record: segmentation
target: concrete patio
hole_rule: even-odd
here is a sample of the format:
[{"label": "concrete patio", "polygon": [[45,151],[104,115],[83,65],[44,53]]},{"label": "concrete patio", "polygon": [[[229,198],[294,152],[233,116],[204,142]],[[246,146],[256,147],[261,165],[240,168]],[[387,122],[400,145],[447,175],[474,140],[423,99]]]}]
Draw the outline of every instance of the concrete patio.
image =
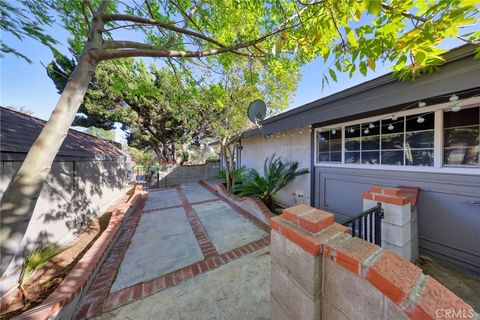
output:
[{"label": "concrete patio", "polygon": [[[235,314],[248,319],[268,319],[270,265],[268,224],[258,218],[258,213],[251,214],[230,201],[217,194],[206,184],[193,183],[180,185],[175,188],[150,190],[143,209],[131,217],[81,305],[75,319],[98,317],[102,319],[181,319],[185,318],[206,319],[229,318]],[[105,291],[105,287],[109,288],[108,293],[94,295],[98,292]]]}]

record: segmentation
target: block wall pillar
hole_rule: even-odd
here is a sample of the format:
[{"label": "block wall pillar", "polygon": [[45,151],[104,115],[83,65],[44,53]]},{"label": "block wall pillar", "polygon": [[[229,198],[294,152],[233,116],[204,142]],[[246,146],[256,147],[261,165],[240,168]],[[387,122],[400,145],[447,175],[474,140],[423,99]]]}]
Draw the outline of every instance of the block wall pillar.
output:
[{"label": "block wall pillar", "polygon": [[392,250],[400,256],[412,262],[416,262],[419,254],[418,243],[418,223],[416,207],[416,202],[418,194],[418,188],[406,187],[393,188],[389,187],[372,187],[368,192],[363,194],[363,209],[366,210],[375,206],[379,201],[384,211],[384,218],[382,221],[382,248]]}]

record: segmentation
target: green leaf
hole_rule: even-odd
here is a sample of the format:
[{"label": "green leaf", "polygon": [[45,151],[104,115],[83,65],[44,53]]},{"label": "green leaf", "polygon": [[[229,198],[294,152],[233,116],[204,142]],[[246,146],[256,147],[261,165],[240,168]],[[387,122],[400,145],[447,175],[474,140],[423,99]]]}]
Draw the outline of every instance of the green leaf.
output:
[{"label": "green leaf", "polygon": [[415,59],[420,65],[424,65],[425,62],[427,58],[427,54],[423,51],[417,51],[415,54]]},{"label": "green leaf", "polygon": [[378,16],[381,13],[382,9],[382,2],[379,0],[371,0],[367,1],[367,9],[370,14]]},{"label": "green leaf", "polygon": [[365,62],[363,61],[362,61],[359,66],[360,71],[362,75],[366,76],[367,72],[367,66]]},{"label": "green leaf", "polygon": [[329,69],[329,73],[331,77],[335,82],[337,81],[337,77],[335,71],[331,69]]},{"label": "green leaf", "polygon": [[347,40],[350,45],[354,47],[357,45],[357,40],[355,36],[353,31],[349,28],[345,28],[347,32],[346,31],[347,36]]}]

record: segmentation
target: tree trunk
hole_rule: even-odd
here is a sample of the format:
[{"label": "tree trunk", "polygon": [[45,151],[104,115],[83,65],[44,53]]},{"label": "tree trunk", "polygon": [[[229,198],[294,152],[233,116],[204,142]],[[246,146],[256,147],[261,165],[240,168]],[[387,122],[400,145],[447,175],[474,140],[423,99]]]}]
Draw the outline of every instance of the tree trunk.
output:
[{"label": "tree trunk", "polygon": [[100,15],[103,14],[110,0],[103,0],[98,9],[93,19],[89,39],[84,48],[76,67],[68,81],[64,90],[52,114],[31,148],[17,173],[10,183],[2,198],[0,218],[1,226],[0,232],[1,246],[2,274],[16,254],[23,249],[20,246],[40,193],[42,189],[44,181],[48,175],[56,155],[66,136],[85,94],[98,63],[94,53],[96,49],[102,48],[102,30],[104,23]]},{"label": "tree trunk", "polygon": [[229,162],[226,148],[227,148],[225,141],[225,138],[222,142],[221,146],[221,150],[222,156],[224,160],[224,167],[226,179],[226,187],[229,192],[231,189],[230,169],[230,165]]}]

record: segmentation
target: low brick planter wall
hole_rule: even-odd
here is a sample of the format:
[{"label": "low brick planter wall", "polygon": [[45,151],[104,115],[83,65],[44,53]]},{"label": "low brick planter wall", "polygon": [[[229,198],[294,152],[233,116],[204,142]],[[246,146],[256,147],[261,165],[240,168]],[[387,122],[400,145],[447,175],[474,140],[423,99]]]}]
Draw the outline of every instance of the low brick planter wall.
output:
[{"label": "low brick planter wall", "polygon": [[277,319],[478,319],[479,315],[474,312],[472,307],[431,277],[423,274],[421,269],[393,252],[358,238],[349,236],[347,228],[334,222],[333,214],[304,205],[284,209],[282,216],[271,218],[271,244],[272,262],[270,319]]},{"label": "low brick planter wall", "polygon": [[227,190],[223,183],[216,181],[207,181],[203,180],[199,183],[203,185],[203,186],[220,195],[239,206],[243,209],[252,213],[252,209],[256,211],[262,215],[262,217],[258,216],[256,218],[262,218],[263,221],[268,224],[271,217],[277,216],[270,211],[268,207],[259,199],[250,197],[239,197],[227,191]]},{"label": "low brick planter wall", "polygon": [[130,198],[128,202],[118,205],[113,211],[108,226],[63,280],[53,293],[40,305],[25,312],[14,318],[18,320],[31,319],[39,320],[54,319],[70,319],[73,315],[80,300],[90,287],[91,283],[99,269],[112,247],[123,225],[130,214],[134,211],[144,202],[142,192],[142,185],[136,185],[134,195]]}]

